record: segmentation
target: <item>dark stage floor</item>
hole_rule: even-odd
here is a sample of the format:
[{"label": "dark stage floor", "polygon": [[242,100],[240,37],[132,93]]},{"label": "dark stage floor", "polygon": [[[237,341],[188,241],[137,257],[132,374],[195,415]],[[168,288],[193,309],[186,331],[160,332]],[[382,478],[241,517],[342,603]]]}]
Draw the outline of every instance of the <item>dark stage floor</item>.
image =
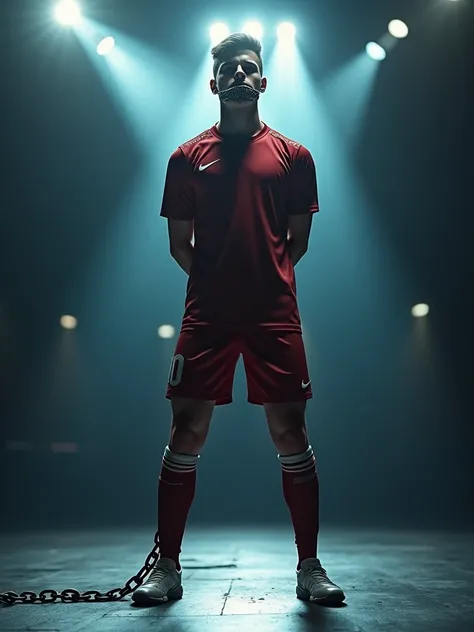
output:
[{"label": "dark stage floor", "polygon": [[[139,632],[149,630],[180,632],[246,631],[305,632],[311,630],[325,632],[474,632],[474,540],[473,535],[423,532],[355,531],[324,530],[321,537],[320,558],[330,577],[344,588],[348,599],[343,607],[329,608],[298,601],[295,595],[295,555],[291,530],[243,529],[191,529],[187,532],[182,553],[184,597],[181,601],[150,608],[132,606],[130,596],[117,603],[96,603],[17,605],[0,608],[0,631],[70,632],[85,630],[101,632]],[[148,532],[136,530],[75,532],[0,537],[0,592],[68,588],[106,590],[120,586],[138,571],[153,545],[153,529]]]}]

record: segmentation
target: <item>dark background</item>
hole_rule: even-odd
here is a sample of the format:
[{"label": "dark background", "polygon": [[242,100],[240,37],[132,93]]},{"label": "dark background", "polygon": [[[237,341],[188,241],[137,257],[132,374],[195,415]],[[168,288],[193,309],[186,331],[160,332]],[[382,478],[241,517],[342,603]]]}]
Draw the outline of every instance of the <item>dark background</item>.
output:
[{"label": "dark background", "polygon": [[[179,327],[185,279],[169,257],[164,227],[158,217],[166,160],[174,147],[161,141],[163,129],[181,124],[173,115],[173,100],[184,89],[170,70],[159,69],[165,106],[158,111],[152,141],[159,159],[154,170],[75,35],[46,25],[53,4],[39,1],[3,0],[0,10],[1,105],[0,310],[0,474],[2,482],[2,529],[34,529],[47,526],[146,524],[154,523],[156,481],[171,419],[163,389],[174,342],[157,338],[156,329],[163,322]],[[473,528],[473,441],[472,300],[473,236],[471,99],[473,11],[471,2],[331,1],[271,3],[271,24],[296,15],[306,28],[299,49],[315,84],[384,33],[390,18],[406,20],[412,32],[380,66],[357,138],[345,147],[354,178],[363,183],[371,202],[364,210],[364,234],[358,229],[361,210],[348,204],[343,210],[352,221],[345,225],[330,223],[340,210],[327,203],[315,224],[314,249],[298,269],[300,301],[316,395],[308,410],[308,422],[321,476],[323,521],[330,524]],[[234,405],[218,410],[198,470],[198,492],[191,518],[197,522],[279,522],[288,520],[281,493],[279,465],[259,408],[248,406],[241,372],[236,381]],[[187,71],[202,63],[207,23],[227,19],[227,4],[181,2],[179,8],[145,0],[83,2],[84,12],[155,49]],[[264,4],[228,4],[229,15],[269,16]],[[66,312],[76,315],[80,326],[74,332],[61,330],[58,319]],[[145,203],[122,204],[143,181],[147,174]],[[430,304],[428,319],[414,321],[409,310],[418,301]],[[319,180],[321,196],[331,197],[323,166]],[[311,145],[320,165],[326,157]],[[209,115],[209,127],[217,118],[217,110]],[[344,183],[335,172],[333,179],[343,189]]]}]

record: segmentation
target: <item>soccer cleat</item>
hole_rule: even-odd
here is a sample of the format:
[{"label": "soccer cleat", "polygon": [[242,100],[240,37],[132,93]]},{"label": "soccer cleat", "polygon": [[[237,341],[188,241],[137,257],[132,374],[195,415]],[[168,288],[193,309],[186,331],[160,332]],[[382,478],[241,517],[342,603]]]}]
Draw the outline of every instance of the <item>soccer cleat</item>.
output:
[{"label": "soccer cleat", "polygon": [[308,558],[302,562],[300,570],[297,570],[297,582],[296,593],[298,598],[304,600],[308,600],[312,602],[327,605],[333,605],[342,603],[345,599],[345,595],[342,589],[330,580],[327,575],[326,571],[321,565],[319,559],[315,558]]},{"label": "soccer cleat", "polygon": [[132,594],[132,598],[135,603],[142,605],[149,605],[163,603],[172,600],[181,599],[183,594],[183,588],[181,583],[182,571],[177,571],[175,562],[168,558],[160,558],[157,561],[149,577],[142,586],[138,587]]}]

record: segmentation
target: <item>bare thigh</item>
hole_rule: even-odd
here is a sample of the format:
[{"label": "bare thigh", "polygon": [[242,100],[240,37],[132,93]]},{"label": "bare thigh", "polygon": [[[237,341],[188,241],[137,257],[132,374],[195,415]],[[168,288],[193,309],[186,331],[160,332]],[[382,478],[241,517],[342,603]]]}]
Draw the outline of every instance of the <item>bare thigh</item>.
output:
[{"label": "bare thigh", "polygon": [[170,449],[174,452],[184,454],[199,454],[206,440],[209,430],[213,412],[215,405],[215,401],[199,400],[190,398],[178,397],[171,397],[172,419],[169,444]]},{"label": "bare thigh", "polygon": [[264,404],[265,411],[270,434],[274,444],[280,455],[287,455],[300,454],[306,450],[308,446],[308,436],[305,417],[306,401],[296,401],[298,402],[278,403],[272,403]]}]

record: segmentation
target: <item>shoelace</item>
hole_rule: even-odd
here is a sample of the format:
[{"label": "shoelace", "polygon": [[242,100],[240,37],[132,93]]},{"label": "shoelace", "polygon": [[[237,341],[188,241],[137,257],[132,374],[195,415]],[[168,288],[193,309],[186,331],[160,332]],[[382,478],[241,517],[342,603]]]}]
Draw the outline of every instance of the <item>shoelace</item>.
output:
[{"label": "shoelace", "polygon": [[158,566],[155,566],[151,573],[148,581],[153,581],[160,580],[166,577],[167,573],[169,569]]},{"label": "shoelace", "polygon": [[326,570],[321,566],[320,567],[316,567],[309,569],[308,574],[311,578],[319,583],[323,582],[328,583],[332,583],[328,578]]}]

